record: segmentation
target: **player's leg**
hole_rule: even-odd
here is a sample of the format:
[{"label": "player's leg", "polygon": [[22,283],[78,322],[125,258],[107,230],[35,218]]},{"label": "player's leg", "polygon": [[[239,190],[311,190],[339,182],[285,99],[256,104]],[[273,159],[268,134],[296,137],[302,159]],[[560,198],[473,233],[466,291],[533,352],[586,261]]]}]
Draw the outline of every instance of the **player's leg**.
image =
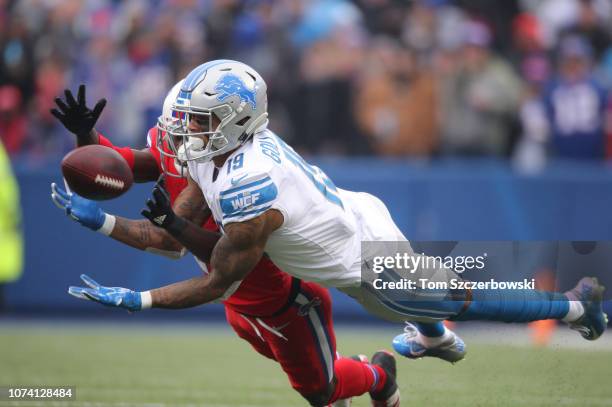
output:
[{"label": "player's leg", "polygon": [[602,306],[604,287],[600,285],[596,278],[582,278],[574,289],[565,293],[550,292],[537,290],[456,290],[443,293],[438,292],[439,299],[433,301],[430,294],[428,299],[421,293],[404,293],[401,298],[392,298],[379,291],[362,287],[360,296],[355,297],[369,310],[389,320],[395,321],[406,320],[425,322],[434,322],[443,320],[464,321],[496,321],[512,323],[524,323],[549,319],[557,319],[568,323],[572,329],[578,330],[585,339],[595,340],[605,331],[607,318]]},{"label": "player's leg", "polygon": [[[583,278],[574,289],[566,293],[559,293],[535,290],[463,290],[456,292],[447,292],[444,300],[431,300],[432,292],[422,292],[422,302],[418,297],[414,302],[406,301],[398,306],[387,298],[385,307],[401,314],[406,310],[407,315],[417,314],[413,320],[420,320],[426,322],[434,322],[446,319],[461,321],[474,320],[486,320],[508,322],[530,322],[549,319],[555,319],[567,322],[571,328],[579,331],[584,338],[591,340],[597,339],[604,331],[607,325],[607,317],[602,308],[603,294],[604,289],[595,278]],[[370,200],[375,209],[365,209],[372,215],[368,218],[375,219],[376,236],[392,241],[400,241],[405,238],[393,221],[386,207],[381,201],[375,198]],[[452,270],[440,269],[433,276],[430,269],[422,277],[448,282],[452,279],[461,280]],[[403,248],[412,250],[407,243]],[[433,293],[434,297],[440,293]],[[421,271],[416,270],[416,275]]]},{"label": "player's leg", "polygon": [[[465,354],[465,344],[455,333],[445,327],[441,321],[445,318],[438,315],[423,317],[400,313],[373,294],[370,276],[374,279],[380,277],[374,273],[366,276],[362,267],[362,288],[345,288],[340,290],[357,299],[370,312],[384,319],[392,321],[411,321],[420,320],[420,324],[407,324],[405,334],[398,336],[394,342],[394,346],[399,353],[414,359],[426,356],[435,356],[453,363],[462,359]],[[372,256],[368,258],[391,254],[386,252],[393,249],[389,242],[400,242],[397,246],[412,252],[410,245],[405,237],[394,222],[388,210],[382,201],[376,197],[366,193],[352,194],[354,207],[361,213],[362,224],[361,225],[363,242],[383,242],[382,246],[371,246],[371,250],[367,255],[362,253],[363,256]],[[403,352],[399,350],[400,345]]]},{"label": "player's leg", "polygon": [[607,317],[602,308],[604,287],[598,283],[597,279],[587,277],[580,280],[575,288],[565,293],[561,293],[533,290],[473,290],[459,312],[450,319],[459,321],[478,320],[486,320],[508,322],[531,322],[540,320],[553,319],[561,320],[568,323],[572,329],[579,331],[584,338],[590,340],[595,340],[604,332],[607,324]]},{"label": "player's leg", "polygon": [[427,298],[419,299],[420,293],[403,293],[403,299],[391,298],[375,290],[362,289],[362,295],[356,298],[368,309],[390,320],[398,321],[402,319],[426,322],[434,322],[442,320],[467,321],[496,321],[512,323],[524,323],[549,319],[557,319],[568,323],[572,329],[579,331],[584,338],[590,340],[597,339],[606,329],[607,317],[602,308],[604,286],[600,285],[596,278],[582,278],[574,289],[565,293],[550,292],[535,290],[463,290],[441,293],[439,300],[431,300],[431,295]]},{"label": "player's leg", "polygon": [[[266,324],[262,319],[244,316],[233,310],[230,306],[226,306],[225,309],[227,321],[238,336],[248,342],[257,352],[266,357],[276,361],[276,357],[271,349],[270,344],[276,341],[273,335],[271,337],[269,329],[270,325]],[[337,400],[331,407],[350,407],[350,399],[345,400]],[[301,351],[296,350],[296,355]],[[292,383],[295,381],[290,377]],[[289,334],[289,338],[294,335]],[[300,388],[299,383],[298,386],[293,386]],[[260,323],[264,322],[265,326]],[[279,345],[284,347],[284,344]],[[290,338],[295,340],[297,338]]]},{"label": "player's leg", "polygon": [[274,354],[270,348],[269,344],[261,333],[261,329],[252,321],[233,310],[230,306],[225,306],[226,320],[238,336],[248,342],[257,352],[266,357],[275,360]]},{"label": "player's leg", "polygon": [[335,335],[332,322],[331,299],[327,290],[315,284],[303,282],[293,306],[282,315],[270,318],[257,319],[257,322],[265,328],[261,331],[270,343],[275,356],[290,379],[292,387],[302,395],[312,406],[323,406],[372,391],[374,396],[382,397],[381,389],[388,391],[392,387],[389,383],[395,384],[395,377],[386,374],[384,367],[347,358],[337,358]]}]

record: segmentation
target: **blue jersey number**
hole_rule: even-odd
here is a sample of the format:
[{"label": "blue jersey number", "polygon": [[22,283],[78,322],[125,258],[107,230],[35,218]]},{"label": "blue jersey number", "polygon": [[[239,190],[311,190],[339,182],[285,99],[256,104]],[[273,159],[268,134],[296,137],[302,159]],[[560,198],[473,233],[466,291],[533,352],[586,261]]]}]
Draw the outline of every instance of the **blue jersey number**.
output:
[{"label": "blue jersey number", "polygon": [[227,175],[228,173],[229,175],[232,170],[236,170],[242,168],[244,163],[244,155],[245,154],[241,153],[229,160],[227,168]]},{"label": "blue jersey number", "polygon": [[329,201],[334,204],[339,206],[344,209],[343,203],[338,194],[337,188],[331,180],[320,168],[308,164],[305,160],[280,138],[276,137],[278,143],[283,151],[285,157],[300,169],[311,181],[317,190]]}]

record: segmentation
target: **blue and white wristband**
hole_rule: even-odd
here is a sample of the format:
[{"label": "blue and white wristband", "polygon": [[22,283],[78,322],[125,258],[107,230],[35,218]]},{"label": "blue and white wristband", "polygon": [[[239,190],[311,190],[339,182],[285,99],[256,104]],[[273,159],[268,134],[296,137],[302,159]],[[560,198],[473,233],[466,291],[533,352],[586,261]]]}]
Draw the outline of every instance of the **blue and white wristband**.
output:
[{"label": "blue and white wristband", "polygon": [[103,223],[102,226],[96,231],[108,236],[110,236],[115,226],[116,221],[116,217],[112,215],[108,214],[105,214],[105,218]]}]

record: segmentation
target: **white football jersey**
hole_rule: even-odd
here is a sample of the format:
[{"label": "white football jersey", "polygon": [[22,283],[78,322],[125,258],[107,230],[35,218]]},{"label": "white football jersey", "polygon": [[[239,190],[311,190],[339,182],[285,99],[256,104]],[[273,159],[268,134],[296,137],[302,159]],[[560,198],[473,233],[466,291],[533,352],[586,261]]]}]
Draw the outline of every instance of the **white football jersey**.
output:
[{"label": "white football jersey", "polygon": [[[285,218],[282,226],[270,235],[265,250],[274,263],[284,271],[300,279],[317,282],[327,286],[342,287],[354,286],[360,284],[360,254],[362,238],[367,238],[395,240],[400,232],[381,221],[380,205],[386,210],[380,201],[371,195],[340,190],[333,183],[318,167],[308,164],[292,148],[269,130],[259,133],[229,156],[222,168],[216,169],[213,162],[201,163],[189,162],[190,175],[200,187],[216,221],[222,227],[230,223],[247,221],[271,209],[279,210]],[[366,213],[373,211],[379,212],[370,219],[377,223],[363,222],[369,217]],[[383,233],[377,233],[376,228],[384,228]]]}]

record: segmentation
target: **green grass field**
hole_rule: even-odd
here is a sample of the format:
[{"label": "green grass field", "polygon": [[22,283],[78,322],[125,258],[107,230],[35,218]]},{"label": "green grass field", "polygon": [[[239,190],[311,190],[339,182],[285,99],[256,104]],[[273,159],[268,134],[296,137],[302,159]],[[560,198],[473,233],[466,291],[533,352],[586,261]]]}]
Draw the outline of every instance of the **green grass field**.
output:
[{"label": "green grass field", "polygon": [[[196,330],[161,324],[158,328],[131,328],[124,325],[69,327],[0,327],[0,385],[66,385],[77,386],[77,402],[0,402],[0,406],[132,406],[136,407],[193,406],[305,406],[304,402],[290,387],[278,365],[254,353],[249,346],[220,325],[206,325]],[[612,406],[612,349],[575,350],[556,347],[546,349],[477,342],[470,343],[468,359],[455,366],[436,360],[398,360],[399,382],[402,390],[403,406],[436,407],[570,406],[585,407]],[[387,344],[391,337],[390,332],[371,330],[360,331],[353,328],[338,330],[339,350],[344,354],[371,353]],[[354,399],[354,407],[369,405],[368,398]]]}]

